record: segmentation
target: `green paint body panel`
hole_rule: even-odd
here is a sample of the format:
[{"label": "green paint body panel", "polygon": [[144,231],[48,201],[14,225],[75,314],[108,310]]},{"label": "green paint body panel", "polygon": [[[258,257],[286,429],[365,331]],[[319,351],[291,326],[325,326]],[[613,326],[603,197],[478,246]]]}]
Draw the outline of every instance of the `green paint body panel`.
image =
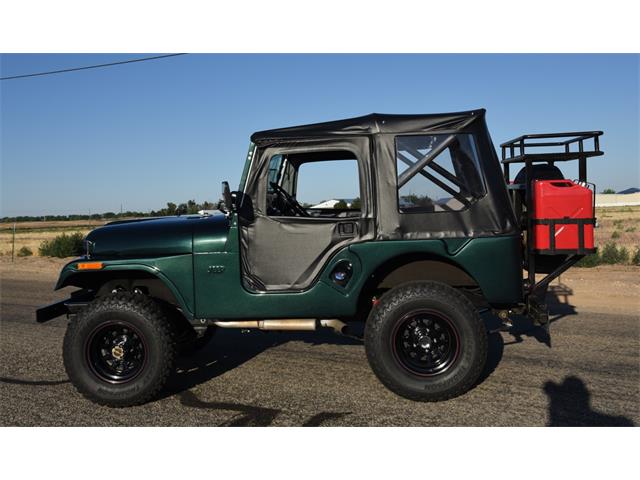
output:
[{"label": "green paint body panel", "polygon": [[87,241],[91,243],[92,256],[99,258],[125,258],[158,257],[192,253],[192,233],[195,223],[201,221],[202,217],[196,216],[180,216],[176,217],[155,218],[111,223],[90,232],[87,237]]},{"label": "green paint body panel", "polygon": [[[398,256],[410,254],[427,254],[435,258],[443,259],[460,267],[476,280],[488,301],[495,304],[516,304],[522,300],[522,272],[520,264],[520,238],[515,236],[498,236],[489,238],[411,240],[395,241],[371,241],[347,247],[336,254],[327,264],[311,287],[306,291],[256,293],[246,290],[242,285],[238,230],[234,222],[230,229],[226,249],[213,252],[197,251],[194,255],[194,268],[196,307],[196,317],[201,318],[235,319],[242,318],[346,317],[355,315],[361,291],[370,275],[384,263]],[[336,263],[344,259],[349,260],[353,267],[352,280],[344,289],[332,282],[329,275]],[[221,267],[211,273],[211,266]]]},{"label": "green paint body panel", "polygon": [[[99,271],[106,273],[121,271],[125,279],[132,272],[139,271],[156,276],[167,286],[188,318],[194,319],[196,301],[195,296],[193,266],[193,252],[207,251],[211,252],[224,250],[230,231],[228,218],[221,213],[210,216],[185,216],[115,222],[94,230],[88,234],[87,241],[91,243],[91,260],[101,260],[105,267]],[[64,266],[55,289],[71,285],[83,275],[95,275],[96,271],[78,271],[75,265],[83,259],[77,259]]]},{"label": "green paint body panel", "polygon": [[[186,316],[191,319],[194,315],[194,309],[195,303],[193,283],[193,255],[189,254],[152,258],[101,260],[104,266],[99,272],[113,272],[122,271],[123,278],[127,277],[130,272],[141,271],[153,275],[161,280],[173,294]],[[95,273],[91,271],[77,271],[77,264],[86,259],[76,259],[65,266],[60,274],[56,289],[71,285],[75,276],[88,275]]]},{"label": "green paint body panel", "polygon": [[368,242],[351,246],[351,250],[358,254],[367,268],[364,275],[368,275],[383,262],[397,256],[415,253],[424,253],[458,266],[470,275],[478,284],[488,302],[494,304],[514,304],[523,300],[520,236],[497,236],[490,237],[467,239],[463,242],[458,239],[391,241]]},{"label": "green paint body panel", "polygon": [[[308,290],[296,292],[277,292],[259,293],[248,291],[242,284],[239,231],[235,214],[230,220],[221,214],[208,217],[186,217],[114,224],[94,230],[88,237],[97,253],[92,259],[104,262],[103,272],[123,271],[123,278],[136,269],[154,275],[165,283],[174,295],[189,319],[207,318],[228,319],[247,318],[348,317],[356,314],[360,292],[373,272],[386,262],[403,255],[418,254],[444,260],[463,269],[477,282],[489,303],[510,305],[522,301],[522,273],[520,259],[520,238],[516,236],[501,236],[467,239],[391,240],[365,242],[346,247],[331,258]],[[330,272],[340,260],[349,260],[353,267],[352,280],[343,288],[331,281]],[[73,283],[72,277],[86,274],[75,267],[81,259],[72,262],[63,268],[56,289]],[[143,244],[151,245],[144,256]],[[115,259],[113,253],[116,249],[119,253]],[[283,269],[287,259],[283,257]],[[128,258],[137,253],[138,257]]]}]

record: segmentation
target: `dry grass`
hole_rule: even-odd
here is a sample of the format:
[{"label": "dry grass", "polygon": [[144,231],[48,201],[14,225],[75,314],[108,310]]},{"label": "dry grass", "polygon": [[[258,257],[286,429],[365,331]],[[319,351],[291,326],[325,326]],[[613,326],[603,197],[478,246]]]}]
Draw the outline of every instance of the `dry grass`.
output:
[{"label": "dry grass", "polygon": [[624,246],[632,253],[636,248],[640,247],[640,206],[635,206],[631,207],[612,207],[596,208],[596,214],[598,221],[598,227],[595,231],[596,243],[599,247],[608,242],[614,242],[619,246]]},{"label": "dry grass", "polygon": [[[618,246],[625,246],[631,255],[640,245],[640,205],[631,207],[612,207],[596,208],[596,214],[598,221],[598,227],[595,231],[596,245],[602,247],[605,243],[614,241]],[[16,227],[16,252],[23,246],[30,248],[34,255],[38,255],[38,248],[44,240],[50,240],[63,233],[79,232],[85,235],[94,228],[104,225],[106,221],[86,220],[78,221],[58,221],[28,222],[18,223]],[[11,255],[12,241],[12,224],[0,223],[0,255]]]},{"label": "dry grass", "polygon": [[[95,228],[105,225],[109,221],[101,220],[75,220],[71,221],[44,221],[22,222],[16,224],[15,247],[16,254],[23,246],[28,248],[32,251],[34,256],[38,256],[38,250],[42,242],[46,240],[51,240],[64,233],[68,235],[76,232],[80,232],[84,236]],[[4,222],[0,224],[0,256],[10,256],[12,252],[13,223]],[[130,220],[130,218],[124,218],[116,220]]]},{"label": "dry grass", "polygon": [[[46,240],[50,240],[63,233],[69,233],[80,232],[83,236],[89,233],[90,229],[73,228],[71,229],[39,231],[31,231],[21,232],[20,229],[16,229],[15,249],[16,253],[24,246],[28,247],[33,253],[33,255],[38,255],[38,250],[42,242]],[[5,255],[11,255],[12,247],[12,232],[0,231],[0,254]]]},{"label": "dry grass", "polygon": [[[73,221],[42,221],[22,222],[16,223],[16,231],[37,230],[54,230],[87,229],[91,229],[103,225],[108,222],[101,220],[77,220]],[[2,222],[0,225],[0,233],[10,233],[13,228],[13,223],[7,222]]]}]

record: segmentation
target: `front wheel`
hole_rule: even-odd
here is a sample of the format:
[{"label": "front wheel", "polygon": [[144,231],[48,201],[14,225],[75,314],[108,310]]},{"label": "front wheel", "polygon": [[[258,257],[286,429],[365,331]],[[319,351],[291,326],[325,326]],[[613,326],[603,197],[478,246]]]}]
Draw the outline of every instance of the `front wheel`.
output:
[{"label": "front wheel", "polygon": [[488,347],[487,333],[477,312],[471,303],[464,295],[447,285],[435,282],[417,282],[402,285],[391,290],[382,296],[378,304],[371,312],[365,328],[365,348],[371,368],[382,383],[398,395],[417,401],[440,401],[461,395],[473,387],[477,381],[486,363]]},{"label": "front wheel", "polygon": [[78,391],[91,401],[107,406],[120,407],[141,404],[153,398],[164,385],[172,369],[175,355],[174,331],[170,322],[158,304],[142,294],[118,293],[94,300],[68,326],[63,345],[63,356],[65,368],[71,381]]}]

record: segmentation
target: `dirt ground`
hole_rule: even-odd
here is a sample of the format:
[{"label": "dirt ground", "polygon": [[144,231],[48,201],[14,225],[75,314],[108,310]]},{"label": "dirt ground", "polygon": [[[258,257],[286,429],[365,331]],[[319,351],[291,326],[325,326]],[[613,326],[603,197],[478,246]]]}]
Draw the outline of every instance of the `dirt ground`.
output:
[{"label": "dirt ground", "polygon": [[571,268],[552,283],[549,292],[552,297],[551,301],[557,301],[563,304],[571,304],[592,312],[637,315],[640,311],[640,267],[625,265],[605,265],[592,268]]},{"label": "dirt ground", "polygon": [[411,402],[395,395],[381,385],[368,366],[362,342],[327,332],[278,333],[221,331],[196,356],[180,358],[165,390],[158,398],[140,407],[113,409],[96,406],[80,396],[69,382],[61,359],[62,343],[67,321],[64,316],[41,325],[34,322],[35,308],[65,298],[71,289],[52,292],[58,272],[66,260],[41,258],[0,259],[0,267],[0,426],[125,426],[196,426],[200,425],[345,426],[619,426],[640,424],[640,324],[639,319],[640,267],[602,267],[570,270],[552,289],[549,299],[551,314],[551,337],[519,316],[514,319],[514,328],[507,332],[498,330],[495,316],[483,316],[490,334],[488,363],[477,387],[461,397],[435,404]]}]

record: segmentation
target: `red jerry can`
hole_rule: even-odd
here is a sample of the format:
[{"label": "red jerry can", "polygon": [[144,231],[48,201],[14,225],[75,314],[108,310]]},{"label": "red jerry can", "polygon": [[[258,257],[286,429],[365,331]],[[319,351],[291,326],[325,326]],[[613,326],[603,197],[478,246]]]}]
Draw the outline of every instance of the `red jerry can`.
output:
[{"label": "red jerry can", "polygon": [[535,180],[533,184],[533,195],[534,251],[545,254],[559,254],[586,253],[594,248],[594,226],[595,222],[594,201],[592,190],[571,180]]}]

